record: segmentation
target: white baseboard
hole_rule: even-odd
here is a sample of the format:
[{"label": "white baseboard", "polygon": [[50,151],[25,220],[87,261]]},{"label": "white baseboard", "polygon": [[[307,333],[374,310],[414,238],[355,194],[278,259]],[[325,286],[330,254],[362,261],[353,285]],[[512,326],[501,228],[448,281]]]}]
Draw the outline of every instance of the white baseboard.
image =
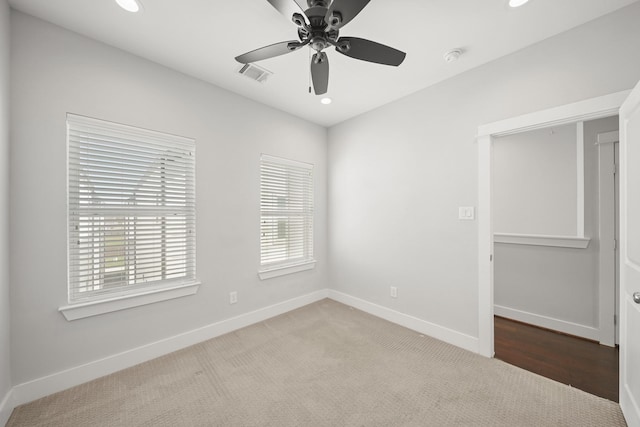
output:
[{"label": "white baseboard", "polygon": [[0,426],[4,426],[7,422],[15,406],[13,396],[13,389],[10,389],[3,398],[0,402]]},{"label": "white baseboard", "polygon": [[266,307],[152,343],[43,377],[14,386],[4,399],[0,405],[0,427],[6,423],[14,407],[127,368],[259,322],[321,300],[325,298],[329,298],[405,327],[476,353],[478,352],[478,339],[473,337],[379,305],[340,292],[324,289],[309,294]]},{"label": "white baseboard", "polygon": [[545,316],[532,313],[507,307],[498,305],[494,305],[494,314],[503,317],[534,325],[562,332],[568,334],[581,337],[592,340],[599,341],[600,335],[599,329],[592,327]]},{"label": "white baseboard", "polygon": [[479,339],[459,332],[412,316],[378,305],[343,293],[333,290],[328,290],[328,297],[334,300],[361,310],[375,316],[424,334],[475,353],[479,353]]},{"label": "white baseboard", "polygon": [[63,371],[14,386],[8,400],[3,401],[3,417],[6,404],[9,415],[14,407],[121,370],[233,331],[259,322],[321,300],[328,297],[327,289],[323,289],[310,294],[295,298],[196,329],[188,332],[117,354]]}]

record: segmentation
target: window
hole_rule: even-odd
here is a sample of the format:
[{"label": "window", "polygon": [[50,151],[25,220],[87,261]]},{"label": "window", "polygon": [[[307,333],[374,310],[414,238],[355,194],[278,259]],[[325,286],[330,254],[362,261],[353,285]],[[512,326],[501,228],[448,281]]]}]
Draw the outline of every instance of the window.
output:
[{"label": "window", "polygon": [[190,139],[74,115],[67,114],[68,163],[69,304],[107,300],[173,288],[195,282],[195,142]]},{"label": "window", "polygon": [[313,248],[313,165],[270,156],[262,154],[261,159],[261,194],[260,203],[261,213],[260,236],[261,262],[260,277],[266,278],[310,268],[314,266]]}]

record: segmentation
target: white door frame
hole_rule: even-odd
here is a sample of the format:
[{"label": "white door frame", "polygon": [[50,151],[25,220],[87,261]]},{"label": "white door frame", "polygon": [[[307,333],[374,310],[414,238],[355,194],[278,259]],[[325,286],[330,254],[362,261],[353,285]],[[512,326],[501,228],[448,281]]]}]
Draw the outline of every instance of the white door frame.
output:
[{"label": "white door frame", "polygon": [[478,205],[478,254],[479,288],[478,292],[479,312],[478,352],[487,357],[494,357],[494,307],[493,254],[492,193],[492,145],[493,138],[527,131],[617,115],[623,102],[631,91],[623,91],[612,94],[528,114],[483,125],[478,128],[478,190],[479,194]]}]

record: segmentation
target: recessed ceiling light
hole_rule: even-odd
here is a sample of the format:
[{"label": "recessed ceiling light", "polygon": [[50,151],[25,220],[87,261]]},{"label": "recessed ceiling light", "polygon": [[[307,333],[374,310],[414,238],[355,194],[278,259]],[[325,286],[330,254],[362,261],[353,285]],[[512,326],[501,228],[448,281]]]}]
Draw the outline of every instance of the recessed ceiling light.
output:
[{"label": "recessed ceiling light", "polygon": [[141,10],[141,5],[139,1],[137,0],[116,0],[117,4],[126,11],[135,13]]},{"label": "recessed ceiling light", "polygon": [[326,98],[322,98],[320,102],[325,105],[328,105],[332,103],[332,99],[328,97],[324,97]]},{"label": "recessed ceiling light", "polygon": [[527,3],[530,0],[509,0],[509,6],[514,8],[519,7]]}]

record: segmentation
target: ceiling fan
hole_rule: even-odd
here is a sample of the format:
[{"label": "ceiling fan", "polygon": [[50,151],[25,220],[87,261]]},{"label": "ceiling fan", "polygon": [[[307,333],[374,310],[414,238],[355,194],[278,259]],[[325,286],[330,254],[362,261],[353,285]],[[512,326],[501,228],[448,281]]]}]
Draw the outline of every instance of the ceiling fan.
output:
[{"label": "ceiling fan", "polygon": [[308,45],[312,49],[316,51],[313,55],[311,61],[311,77],[316,95],[326,94],[328,88],[329,68],[328,56],[322,51],[330,46],[335,47],[336,51],[344,55],[361,60],[385,65],[398,66],[405,60],[406,53],[390,47],[365,39],[353,37],[339,37],[339,30],[354,18],[371,0],[306,0],[309,7],[305,12],[295,0],[267,0],[273,7],[286,17],[291,19],[298,28],[298,40],[286,41],[266,46],[235,57],[238,62],[246,64],[290,53]]}]

